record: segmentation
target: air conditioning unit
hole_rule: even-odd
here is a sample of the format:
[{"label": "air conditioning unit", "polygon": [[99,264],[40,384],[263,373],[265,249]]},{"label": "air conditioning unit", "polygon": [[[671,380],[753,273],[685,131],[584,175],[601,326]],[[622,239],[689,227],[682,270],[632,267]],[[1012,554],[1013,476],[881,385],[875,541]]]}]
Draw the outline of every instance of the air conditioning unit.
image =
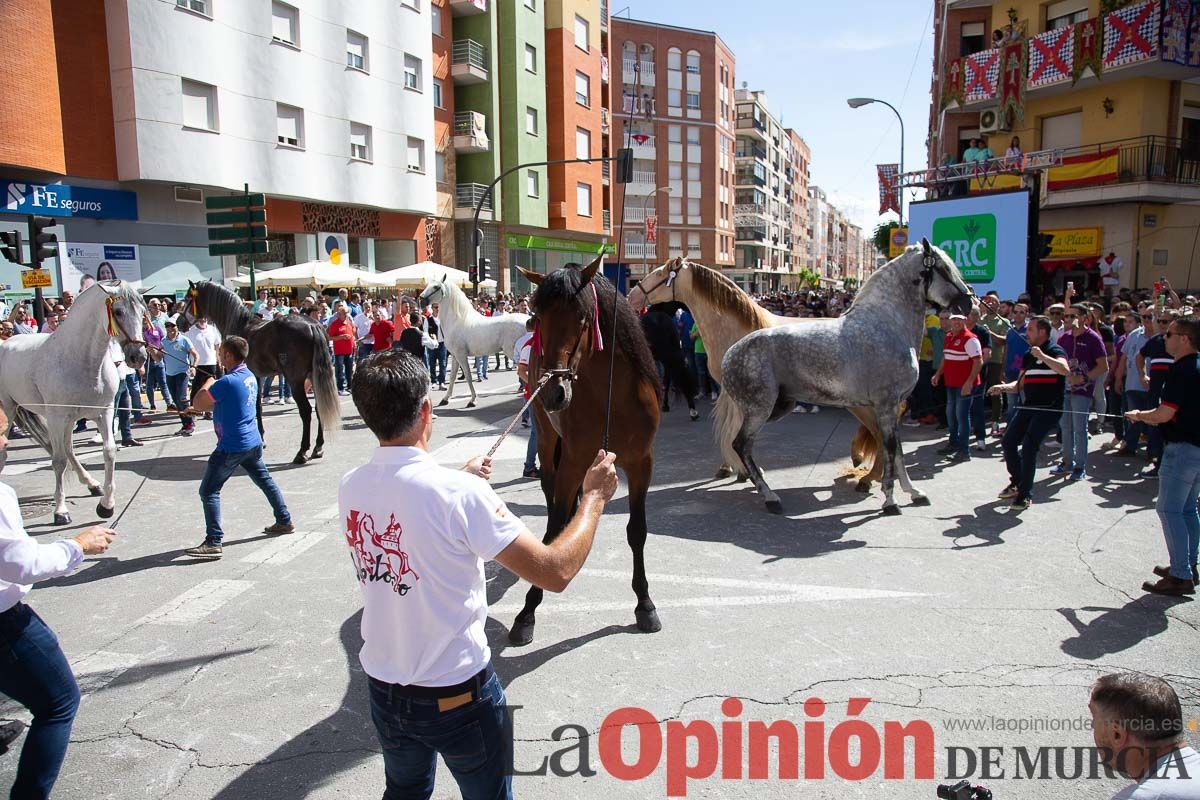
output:
[{"label": "air conditioning unit", "polygon": [[1007,114],[1001,112],[1000,108],[989,108],[980,112],[979,121],[979,129],[981,134],[995,133],[1008,131],[1012,128],[1008,123]]}]

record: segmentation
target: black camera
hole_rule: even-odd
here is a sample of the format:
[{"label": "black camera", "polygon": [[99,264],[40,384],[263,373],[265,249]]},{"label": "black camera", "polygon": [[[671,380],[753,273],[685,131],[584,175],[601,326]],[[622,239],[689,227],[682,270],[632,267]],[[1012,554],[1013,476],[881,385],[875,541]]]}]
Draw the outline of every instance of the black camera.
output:
[{"label": "black camera", "polygon": [[937,787],[937,797],[946,800],[993,800],[991,791],[980,785],[972,786],[964,779],[953,785],[943,784]]}]

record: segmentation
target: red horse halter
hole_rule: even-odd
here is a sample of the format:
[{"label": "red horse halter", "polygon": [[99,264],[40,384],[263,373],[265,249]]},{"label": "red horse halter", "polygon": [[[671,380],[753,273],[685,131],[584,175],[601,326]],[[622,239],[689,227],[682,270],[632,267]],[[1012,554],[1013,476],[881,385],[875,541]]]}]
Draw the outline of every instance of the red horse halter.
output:
[{"label": "red horse halter", "polygon": [[[550,378],[566,379],[574,383],[578,378],[578,364],[581,357],[579,351],[585,337],[581,333],[567,360],[567,366],[546,370],[544,374]],[[594,283],[590,283],[594,301],[594,309],[589,330],[593,352],[603,352],[604,346],[599,319],[599,307],[598,294]],[[544,354],[541,339],[540,320],[536,324],[531,344],[531,351],[540,356]]]}]

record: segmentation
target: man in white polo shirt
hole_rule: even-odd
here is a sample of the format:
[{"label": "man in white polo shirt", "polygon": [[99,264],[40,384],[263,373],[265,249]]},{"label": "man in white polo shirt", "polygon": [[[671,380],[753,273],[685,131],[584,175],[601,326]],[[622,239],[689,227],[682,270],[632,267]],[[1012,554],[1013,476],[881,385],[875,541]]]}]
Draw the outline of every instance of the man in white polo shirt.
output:
[{"label": "man in white polo shirt", "polygon": [[484,561],[493,559],[521,578],[549,591],[562,592],[581,568],[589,552],[603,508],[618,487],[613,454],[599,453],[583,482],[583,494],[574,518],[551,544],[543,544],[509,510],[483,479],[490,475],[490,460],[477,457],[460,472],[439,466],[427,451],[433,422],[429,372],[421,360],[400,349],[379,352],[365,360],[353,378],[352,395],[360,415],[380,443],[369,462],[344,476],[339,491],[340,514],[364,602],[360,661],[369,678],[371,712],[384,753],[387,798],[429,798],[433,792],[437,753],[442,755],[465,800],[511,797],[511,733],[502,686],[492,670],[484,627],[487,615]]}]

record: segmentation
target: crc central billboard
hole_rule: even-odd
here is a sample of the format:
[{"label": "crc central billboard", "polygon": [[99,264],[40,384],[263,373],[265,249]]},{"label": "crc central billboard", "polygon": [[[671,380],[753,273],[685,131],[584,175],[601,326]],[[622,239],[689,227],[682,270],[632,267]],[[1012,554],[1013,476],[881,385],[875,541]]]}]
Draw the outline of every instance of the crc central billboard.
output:
[{"label": "crc central billboard", "polygon": [[967,282],[972,284],[979,295],[994,290],[1004,299],[1013,299],[1026,290],[1029,196],[1025,190],[915,203],[910,206],[909,242],[918,242],[923,237],[944,250],[955,262]]}]

